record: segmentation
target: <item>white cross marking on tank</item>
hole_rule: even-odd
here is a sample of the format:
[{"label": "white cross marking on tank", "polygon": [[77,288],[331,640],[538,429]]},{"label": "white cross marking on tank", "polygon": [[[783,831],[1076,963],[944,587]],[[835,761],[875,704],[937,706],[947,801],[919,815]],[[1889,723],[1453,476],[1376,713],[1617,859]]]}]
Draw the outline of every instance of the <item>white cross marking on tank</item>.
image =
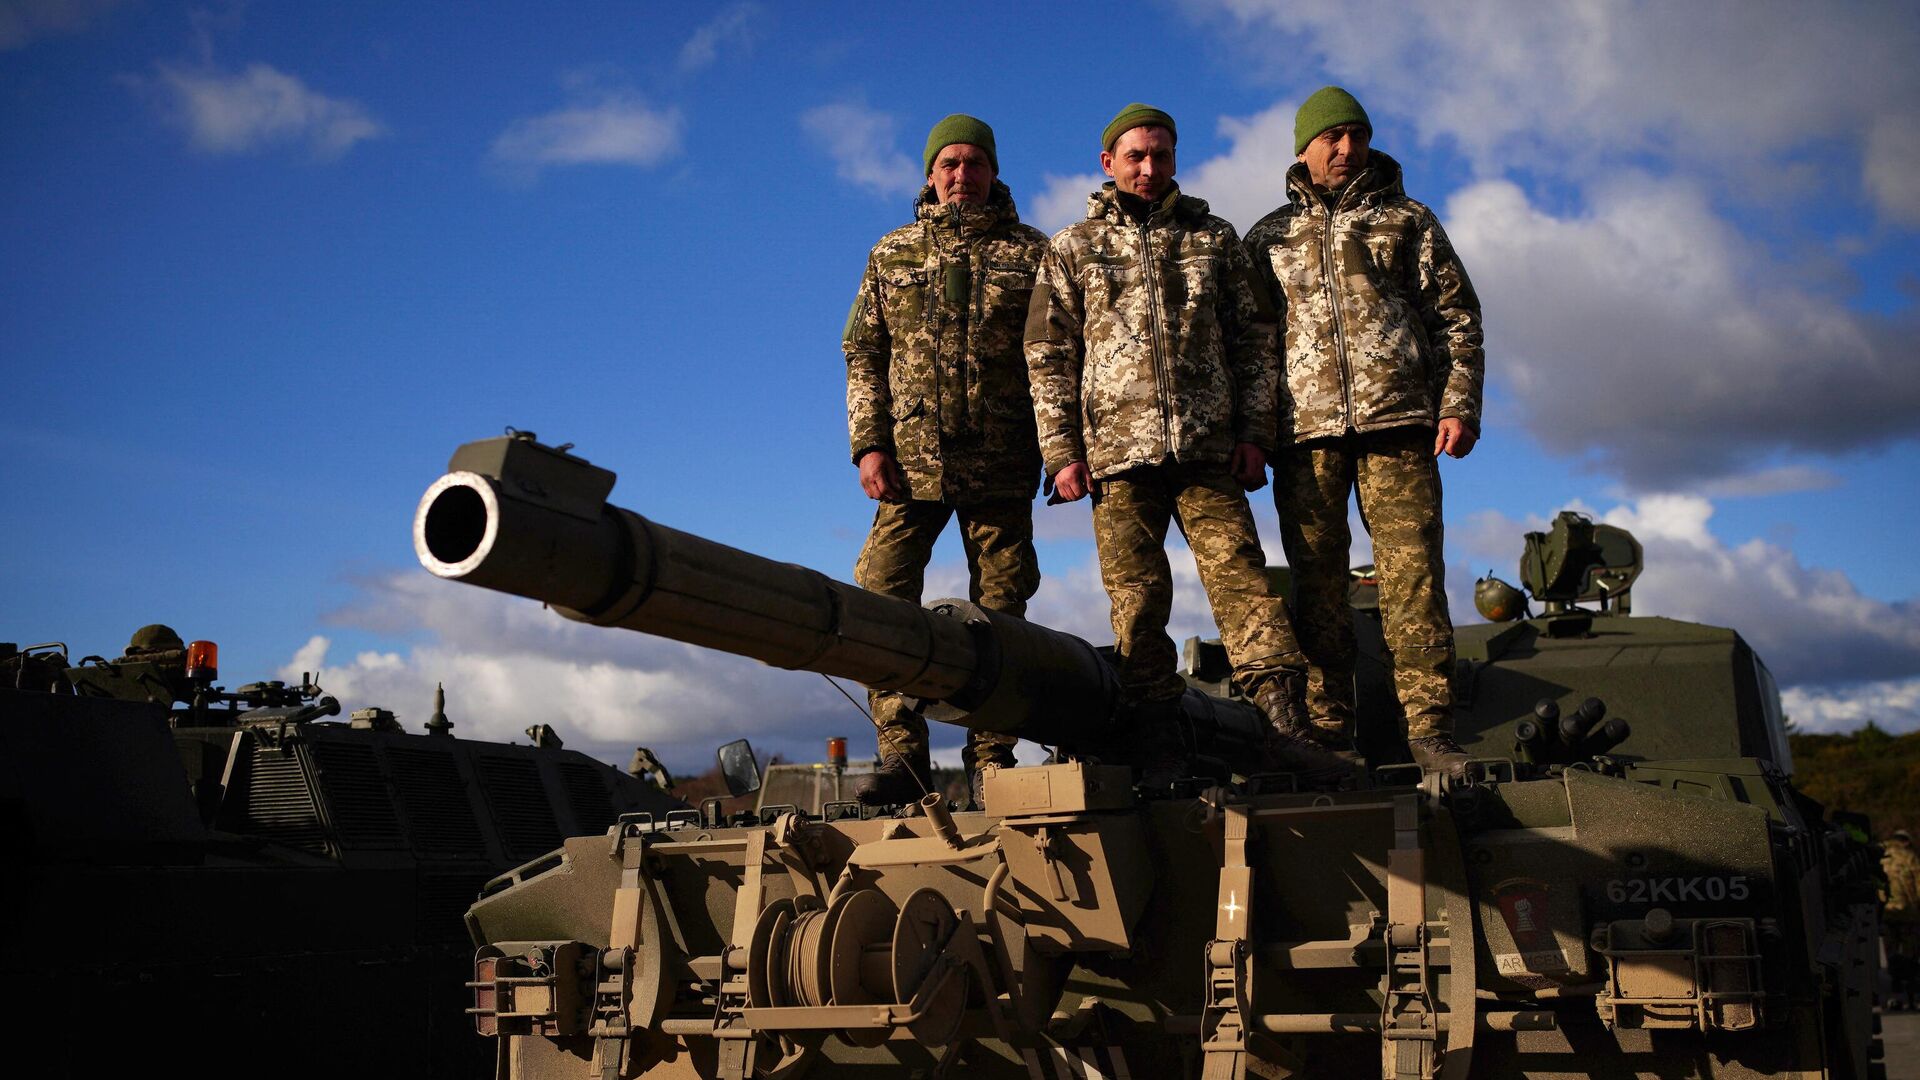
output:
[{"label": "white cross marking on tank", "polygon": [[1237,902],[1237,892],[1230,890],[1229,903],[1222,906],[1222,910],[1227,911],[1230,922],[1236,921],[1239,911],[1244,910]]}]

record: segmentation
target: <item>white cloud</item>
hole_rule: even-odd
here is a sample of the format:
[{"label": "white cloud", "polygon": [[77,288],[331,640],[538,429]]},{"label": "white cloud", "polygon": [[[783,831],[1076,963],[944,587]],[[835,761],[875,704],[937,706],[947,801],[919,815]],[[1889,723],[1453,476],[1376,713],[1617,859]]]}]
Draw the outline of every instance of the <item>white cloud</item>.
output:
[{"label": "white cloud", "polygon": [[1920,116],[1881,116],[1868,130],[1865,157],[1864,176],[1868,191],[1889,219],[1905,225],[1920,226]]},{"label": "white cloud", "polygon": [[[1886,124],[1909,128],[1920,114],[1920,24],[1907,4],[1856,3],[1809,6],[1796,0],[1708,0],[1682,4],[1629,0],[1563,5],[1514,0],[1429,5],[1341,0],[1187,0],[1186,7],[1207,19],[1223,18],[1247,60],[1280,79],[1297,80],[1302,67],[1317,66],[1356,92],[1376,115],[1409,117],[1423,140],[1451,139],[1487,174],[1519,165],[1586,176],[1603,162],[1647,157],[1682,167],[1723,171],[1755,185],[1776,186],[1789,171],[1829,185],[1858,184],[1862,145]],[[1911,174],[1896,188],[1867,186],[1884,214],[1897,219],[1913,208]],[[1838,143],[1848,154],[1819,153],[1782,170],[1794,150]]]},{"label": "white cloud", "polygon": [[1782,692],[1784,711],[1799,730],[1810,732],[1845,732],[1862,728],[1870,721],[1893,734],[1920,730],[1920,677],[1837,687],[1794,687]]},{"label": "white cloud", "polygon": [[120,4],[122,0],[5,0],[0,6],[0,51],[19,49],[37,39],[80,32],[102,15]]},{"label": "white cloud", "polygon": [[[1595,186],[1586,210],[1557,216],[1506,181],[1483,181],[1454,193],[1441,216],[1482,297],[1488,335],[1489,381],[1511,397],[1512,416],[1549,450],[1601,464],[1638,489],[1666,489],[1739,472],[1783,449],[1833,453],[1920,434],[1920,381],[1912,373],[1913,317],[1863,314],[1805,287],[1794,269],[1776,264],[1715,212],[1695,185],[1629,175]],[[1815,471],[1800,466],[1753,482],[1806,486],[1819,481]]]},{"label": "white cloud", "polygon": [[752,45],[757,37],[757,26],[765,12],[759,5],[752,3],[736,3],[725,8],[694,32],[679,53],[678,65],[683,74],[702,70],[716,62],[723,47],[737,46],[744,50]]},{"label": "white cloud", "polygon": [[[1920,674],[1920,606],[1907,602],[1888,603],[1865,595],[1840,571],[1807,565],[1787,547],[1757,539],[1729,546],[1709,528],[1715,507],[1708,499],[1692,495],[1656,495],[1598,513],[1580,503],[1569,507],[1632,531],[1645,548],[1646,569],[1632,590],[1634,613],[1665,616],[1735,629],[1750,642],[1784,687],[1798,687],[1809,700],[1840,694],[1844,684],[1909,679]],[[1453,583],[1456,594],[1471,576],[1467,568],[1494,565],[1506,577],[1519,556],[1522,533],[1547,528],[1547,517],[1515,520],[1491,511],[1472,515],[1452,535],[1454,551],[1467,557],[1451,560],[1462,575]]]},{"label": "white cloud", "polygon": [[171,117],[187,131],[191,144],[204,152],[223,154],[248,153],[276,144],[305,143],[318,159],[336,158],[361,141],[383,135],[386,129],[356,102],[330,97],[308,88],[301,79],[257,62],[236,74],[205,68],[188,69],[160,63],[152,82],[140,81],[158,91]]},{"label": "white cloud", "polygon": [[681,152],[682,116],[677,108],[655,108],[626,91],[609,91],[554,111],[513,121],[493,142],[490,155],[496,162],[531,175],[548,166],[595,165],[627,165],[645,168],[655,166]]},{"label": "white cloud", "polygon": [[1232,222],[1243,236],[1253,224],[1287,200],[1285,174],[1297,157],[1292,151],[1293,121],[1298,104],[1285,100],[1250,118],[1220,118],[1219,133],[1233,144],[1227,154],[1206,160],[1178,175],[1182,190],[1208,201],[1212,212]]},{"label": "white cloud", "polygon": [[1085,218],[1088,195],[1102,186],[1109,179],[1099,172],[1064,176],[1048,173],[1043,176],[1041,192],[1032,200],[1031,219],[1037,227],[1051,234]]},{"label": "white cloud", "polygon": [[898,149],[896,118],[858,103],[843,102],[814,107],[801,114],[802,125],[834,162],[838,177],[875,194],[886,196],[910,195],[924,186],[924,174],[913,159]]},{"label": "white cloud", "polygon": [[333,658],[330,639],[317,635],[291,657],[281,672],[292,680],[307,670],[349,710],[373,704],[393,709],[408,728],[417,730],[431,713],[435,682],[446,684],[448,714],[460,735],[497,740],[524,739],[523,729],[534,723],[552,723],[570,747],[622,764],[636,745],[647,745],[676,768],[705,767],[715,746],[732,738],[750,737],[764,760],[769,752],[815,759],[826,734],[867,740],[867,721],[816,674],[787,671],[654,637],[573,623],[528,601],[439,581],[416,572],[363,583],[361,597],[334,621],[378,633],[420,636],[423,642],[400,652],[362,652],[350,658]]}]

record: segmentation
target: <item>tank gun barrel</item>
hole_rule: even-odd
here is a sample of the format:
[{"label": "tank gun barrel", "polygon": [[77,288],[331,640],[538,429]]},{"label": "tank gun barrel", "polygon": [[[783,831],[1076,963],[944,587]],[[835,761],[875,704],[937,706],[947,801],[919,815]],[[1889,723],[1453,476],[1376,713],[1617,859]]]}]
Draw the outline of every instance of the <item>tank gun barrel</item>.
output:
[{"label": "tank gun barrel", "polygon": [[[924,606],[870,592],[797,565],[781,563],[656,523],[606,501],[615,474],[521,434],[465,444],[423,496],[414,519],[414,546],[423,566],[438,576],[542,601],[570,619],[642,632],[753,658],[783,668],[821,672],[938,704],[928,714],[963,726],[1014,734],[1053,745],[1083,746],[1111,739],[1121,697],[1116,673],[1091,645],[1077,637],[955,599]],[[1189,709],[1189,731],[1220,748],[1258,734],[1258,726],[1221,701]]]}]

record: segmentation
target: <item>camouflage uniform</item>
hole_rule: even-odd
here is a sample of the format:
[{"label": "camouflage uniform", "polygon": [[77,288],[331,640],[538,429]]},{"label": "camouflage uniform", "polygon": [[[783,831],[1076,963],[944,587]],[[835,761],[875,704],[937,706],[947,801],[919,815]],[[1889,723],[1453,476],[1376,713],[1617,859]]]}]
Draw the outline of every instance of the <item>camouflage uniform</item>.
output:
[{"label": "camouflage uniform", "polygon": [[1913,850],[1909,836],[1902,830],[1887,840],[1883,847],[1881,867],[1886,883],[1882,931],[1887,957],[1887,967],[1892,997],[1899,1000],[1900,1007],[1913,1008],[1915,974],[1920,965],[1916,963],[1916,945],[1920,943],[1920,858]]},{"label": "camouflage uniform", "polygon": [[[1039,571],[1032,539],[1031,509],[1039,462],[1031,401],[1021,354],[1021,334],[1038,260],[1045,248],[1046,235],[1020,222],[1009,190],[997,181],[986,204],[937,203],[930,184],[916,202],[916,222],[886,234],[871,252],[844,334],[851,452],[856,464],[868,450],[886,451],[897,459],[910,491],[909,502],[881,504],[855,569],[855,582],[874,591],[919,602],[931,549],[948,520],[957,514],[969,565],[971,598],[989,608],[1020,616],[1038,585]],[[928,737],[926,723],[898,694],[870,693],[882,755],[924,756]],[[1012,737],[974,732],[969,750],[979,760],[1009,761]]]},{"label": "camouflage uniform", "polygon": [[1347,604],[1348,493],[1357,489],[1362,517],[1373,539],[1387,642],[1410,739],[1450,733],[1453,633],[1444,590],[1441,488],[1432,448],[1437,421],[1456,417],[1478,434],[1484,364],[1478,299],[1463,268],[1432,211],[1403,194],[1400,166],[1376,150],[1363,170],[1331,198],[1315,188],[1303,163],[1288,171],[1289,202],[1255,224],[1246,241],[1256,271],[1286,308],[1286,392],[1281,397],[1274,493],[1295,586],[1293,609],[1305,651],[1316,668],[1309,705],[1317,723],[1342,728],[1352,719],[1355,645]]},{"label": "camouflage uniform", "polygon": [[1026,350],[1044,462],[1050,476],[1074,462],[1087,462],[1093,486],[1094,525],[1124,683],[1135,700],[1159,700],[1184,691],[1167,631],[1173,587],[1163,545],[1170,523],[1177,520],[1193,551],[1239,682],[1249,693],[1273,669],[1303,664],[1282,602],[1268,593],[1262,555],[1246,499],[1227,467],[1236,443],[1272,446],[1277,373],[1271,304],[1257,288],[1233,227],[1175,188],[1139,223],[1125,213],[1111,182],[1090,197],[1087,218],[1055,235],[1042,262],[1026,332]]},{"label": "camouflage uniform", "polygon": [[1920,921],[1920,855],[1916,855],[1910,842],[1896,837],[1883,845],[1882,870],[1887,880],[1888,890],[1885,908],[1890,920],[1907,922]]}]

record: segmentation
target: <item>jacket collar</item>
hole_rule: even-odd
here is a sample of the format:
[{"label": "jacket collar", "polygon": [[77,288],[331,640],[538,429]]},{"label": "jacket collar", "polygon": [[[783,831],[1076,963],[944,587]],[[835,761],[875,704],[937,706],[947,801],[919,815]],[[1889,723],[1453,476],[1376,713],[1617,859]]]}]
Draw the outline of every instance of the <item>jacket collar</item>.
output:
[{"label": "jacket collar", "polygon": [[997,179],[993,183],[989,200],[984,204],[938,204],[931,183],[924,186],[914,203],[916,220],[936,226],[957,227],[960,235],[971,238],[1003,226],[1019,223],[1019,215],[1009,188]]},{"label": "jacket collar", "polygon": [[[1169,220],[1192,224],[1208,215],[1210,207],[1204,200],[1183,194],[1175,182],[1154,209],[1149,219],[1149,223]],[[1116,225],[1129,225],[1134,223],[1119,204],[1116,182],[1109,181],[1088,196],[1086,217],[1090,220],[1104,220]]]},{"label": "jacket collar", "polygon": [[[1395,159],[1381,151],[1372,150],[1366,167],[1350,181],[1341,196],[1339,204],[1343,209],[1370,203],[1376,204],[1387,199],[1404,196],[1402,168]],[[1287,185],[1290,199],[1300,208],[1310,208],[1321,201],[1320,192],[1313,185],[1305,162],[1297,162],[1287,171]]]}]

